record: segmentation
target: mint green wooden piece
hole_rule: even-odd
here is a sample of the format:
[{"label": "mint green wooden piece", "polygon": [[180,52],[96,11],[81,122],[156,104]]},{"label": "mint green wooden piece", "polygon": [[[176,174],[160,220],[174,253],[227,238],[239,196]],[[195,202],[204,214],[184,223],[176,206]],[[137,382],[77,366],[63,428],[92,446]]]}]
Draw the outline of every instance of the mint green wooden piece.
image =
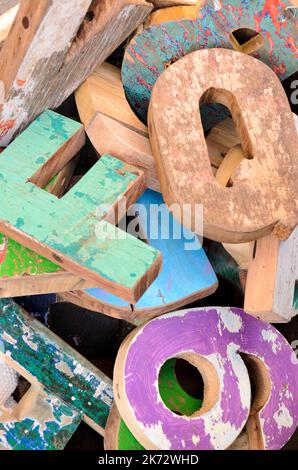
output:
[{"label": "mint green wooden piece", "polygon": [[[42,244],[45,256],[63,267],[93,280],[110,292],[115,293],[129,301],[136,302],[133,290],[154,263],[158,263],[159,252],[141,241],[123,232],[103,219],[107,212],[107,205],[112,206],[117,200],[137,178],[137,175],[127,171],[124,163],[108,155],[103,156],[83,178],[61,200],[47,193],[28,180],[67,140],[81,128],[81,124],[47,110],[36,120],[2,152],[0,162],[0,200],[6,202],[0,206],[0,222],[4,233],[7,225],[24,234],[22,242],[26,247],[30,236],[37,244],[33,247],[37,252]],[[65,259],[69,263],[65,267]]]}]

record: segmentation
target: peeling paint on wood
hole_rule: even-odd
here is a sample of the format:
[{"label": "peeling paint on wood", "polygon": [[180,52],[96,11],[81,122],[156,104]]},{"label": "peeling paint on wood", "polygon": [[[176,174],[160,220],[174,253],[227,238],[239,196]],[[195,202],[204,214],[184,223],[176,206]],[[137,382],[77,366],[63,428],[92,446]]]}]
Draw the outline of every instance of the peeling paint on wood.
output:
[{"label": "peeling paint on wood", "polygon": [[[298,362],[292,349],[280,333],[270,325],[256,319],[239,309],[234,308],[210,307],[210,308],[186,310],[163,315],[134,330],[124,342],[119,350],[114,371],[114,388],[116,404],[122,417],[134,435],[146,449],[180,450],[217,449],[226,449],[240,433],[248,419],[247,430],[252,448],[279,449],[290,439],[298,424],[297,400],[298,396]],[[171,357],[180,357],[185,358],[199,369],[204,378],[206,389],[203,403],[204,413],[194,414],[190,417],[175,415],[163,405],[158,387],[158,376],[161,366]],[[254,364],[262,387],[251,404],[250,383],[246,366],[239,354],[244,353]],[[142,401],[145,395],[147,399],[145,408]]]},{"label": "peeling paint on wood", "polygon": [[[44,168],[48,165],[56,167],[62,161],[57,150],[83,144],[82,125],[48,110],[37,119],[1,153],[0,168],[0,198],[8,202],[0,208],[0,227],[3,233],[49,259],[65,269],[131,302],[135,303],[158,274],[161,262],[158,251],[127,234],[104,220],[125,196],[127,205],[134,201],[144,189],[143,174],[106,154],[61,200],[47,193],[35,185],[32,181],[41,180]],[[131,253],[137,254],[132,259]],[[18,168],[17,175],[14,168]]]},{"label": "peeling paint on wood", "polygon": [[[164,205],[161,194],[151,190],[147,190],[129,210],[129,216],[136,216],[140,227],[138,231],[141,237],[161,252],[163,259],[163,266],[159,275],[133,308],[129,304],[101,289],[95,288],[69,293],[62,294],[62,298],[86,308],[124,319],[135,324],[139,324],[151,318],[190,303],[211,294],[217,287],[217,278],[197,236],[177,223]],[[158,215],[159,210],[162,215]]]},{"label": "peeling paint on wood", "polygon": [[[190,416],[201,408],[202,401],[194,398],[187,393],[180,385],[177,379],[175,371],[176,359],[169,359],[161,368],[160,373],[158,378],[160,394],[161,397],[166,406],[175,413]],[[111,409],[105,432],[104,441],[105,450],[144,450],[144,447],[137,441],[124,422],[121,418],[114,401]]]},{"label": "peeling paint on wood", "polygon": [[[10,419],[7,415],[4,420],[0,410],[0,450],[63,450],[76,430],[80,423],[82,418],[79,413],[55,396],[42,392],[37,398],[34,408],[27,411],[24,419],[18,420],[12,416]],[[41,414],[36,416],[36,412]]]},{"label": "peeling paint on wood", "polygon": [[106,376],[58,337],[36,320],[31,317],[19,307],[10,300],[1,299],[0,304],[0,358],[21,373],[29,382],[41,385],[47,393],[51,394],[66,404],[65,412],[70,409],[79,413],[88,424],[93,426],[97,431],[102,431],[105,426],[113,399],[112,382]]},{"label": "peeling paint on wood", "polygon": [[[218,2],[207,0],[202,3],[193,20],[185,20],[166,22],[160,25],[146,28],[139,34],[134,37],[126,51],[122,68],[122,76],[126,95],[133,109],[143,120],[147,120],[147,112],[152,91],[154,84],[167,65],[196,50],[208,48],[219,48],[232,49],[235,45],[235,41],[231,42],[231,34],[240,28],[252,30],[261,35],[263,45],[251,53],[254,57],[263,61],[283,80],[296,72],[298,55],[296,41],[297,33],[295,20],[285,16],[286,7],[291,6],[292,2],[285,0],[222,0]],[[224,118],[224,114],[219,112],[218,108],[208,106],[203,113],[205,131]],[[194,7],[189,7],[191,12],[195,11]],[[182,6],[182,12],[188,9]]]},{"label": "peeling paint on wood", "polygon": [[[17,132],[21,131],[41,113],[48,108],[56,108],[73,92],[92,71],[97,64],[105,60],[146,17],[154,6],[142,0],[68,0],[51,0],[51,2],[38,0],[22,0],[15,22],[0,53],[0,68],[5,88],[5,98],[0,115],[0,145],[7,146]],[[93,15],[92,22],[84,18],[89,9]],[[27,18],[28,28],[23,26],[23,18]]]}]

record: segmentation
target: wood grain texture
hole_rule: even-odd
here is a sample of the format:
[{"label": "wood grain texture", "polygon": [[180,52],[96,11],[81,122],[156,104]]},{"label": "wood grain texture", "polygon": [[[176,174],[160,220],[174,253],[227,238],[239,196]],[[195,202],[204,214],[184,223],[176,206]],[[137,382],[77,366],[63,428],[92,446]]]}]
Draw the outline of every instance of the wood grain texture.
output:
[{"label": "wood grain texture", "polygon": [[[190,416],[201,407],[202,401],[194,398],[187,393],[180,385],[176,376],[175,369],[176,359],[171,359],[164,364],[161,368],[158,379],[158,384],[161,397],[164,403],[169,409],[178,414],[183,414]],[[114,402],[111,409],[105,430],[104,441],[105,450],[144,450],[144,448],[134,437],[122,419]]]},{"label": "wood grain texture", "polygon": [[[123,319],[134,324],[139,324],[149,319],[193,302],[209,295],[217,289],[217,278],[197,237],[177,224],[165,206],[161,195],[148,189],[138,200],[136,204],[129,211],[130,215],[138,214],[135,224],[139,223],[140,227],[139,231],[142,237],[153,247],[161,252],[163,259],[163,266],[159,275],[137,303],[133,306],[99,288],[93,288],[82,291],[63,293],[60,297],[64,300],[69,301],[82,307]],[[160,211],[161,217],[155,215]]]},{"label": "wood grain texture", "polygon": [[[122,417],[136,438],[148,449],[176,450],[181,449],[226,449],[238,435],[249,417],[247,428],[251,449],[279,449],[288,441],[298,425],[297,399],[298,361],[293,359],[293,351],[281,334],[271,326],[256,319],[239,309],[231,308],[216,308],[186,310],[165,315],[151,321],[135,330],[126,338],[119,351],[115,366],[113,384],[116,404]],[[172,414],[163,404],[156,385],[161,365],[170,357],[184,357],[199,369],[204,380],[205,391],[202,409],[189,418]],[[246,364],[240,358],[239,353],[247,355],[253,362],[258,384],[261,384],[251,404],[250,385]],[[145,408],[143,405],[143,396],[149,397]]]},{"label": "wood grain texture", "polygon": [[[135,166],[144,172],[147,187],[156,191],[161,191],[148,134],[148,128],[136,117],[126,100],[119,69],[111,64],[104,63],[95,70],[76,92],[76,101],[81,120],[85,127],[88,136],[96,150],[101,155],[108,153],[125,162]],[[228,118],[210,132],[207,138],[207,144],[212,165],[217,169],[223,159],[223,155],[219,155],[218,141],[221,145],[223,140],[229,133],[232,119]],[[220,151],[224,150],[222,145]]]},{"label": "wood grain texture", "polygon": [[106,376],[53,333],[36,320],[31,317],[24,311],[10,300],[2,299],[0,303],[0,356],[8,365],[12,367],[33,385],[39,385],[48,393],[54,396],[66,406],[65,411],[70,409],[77,412],[84,420],[98,432],[103,433],[113,399],[112,383]]},{"label": "wood grain texture", "polygon": [[[93,70],[97,64],[101,62],[142,22],[152,9],[152,5],[142,0],[69,0],[61,2],[60,0],[23,0],[11,30],[0,53],[0,68],[5,90],[5,97],[2,101],[0,120],[0,144],[5,147],[17,133],[21,131],[45,109],[57,107],[72,93]],[[88,20],[92,14],[92,21]],[[85,16],[89,11],[89,16]],[[48,41],[49,36],[52,40]]]},{"label": "wood grain texture", "polygon": [[[194,214],[194,204],[204,204],[204,235],[216,241],[235,243],[254,240],[269,233],[273,230],[279,238],[284,239],[288,237],[298,221],[298,205],[296,184],[298,172],[297,155],[297,135],[287,98],[277,77],[268,67],[252,57],[233,51],[218,49],[193,52],[176,63],[165,71],[155,85],[150,104],[149,117],[149,132],[164,199],[168,205],[177,203],[183,208],[183,204],[190,203]],[[231,110],[236,127],[240,136],[243,149],[247,158],[242,161],[233,177],[234,185],[230,188],[223,188],[214,181],[205,139],[197,111],[197,100],[202,102],[215,101],[226,104]]]},{"label": "wood grain texture", "polygon": [[[146,28],[133,38],[126,51],[122,68],[122,75],[126,95],[133,109],[143,120],[147,120],[147,112],[152,91],[155,82],[166,67],[187,54],[196,50],[208,48],[219,48],[232,49],[231,34],[241,28],[245,30],[244,39],[248,29],[252,30],[261,35],[263,46],[253,52],[253,56],[263,61],[283,80],[293,74],[297,69],[296,21],[292,19],[283,20],[286,6],[291,6],[292,2],[285,0],[256,0],[252,1],[242,0],[223,0],[219,1],[207,0],[200,7],[195,19],[170,21]],[[204,129],[207,130],[224,118],[223,108],[207,107],[203,113]],[[173,20],[185,15],[185,8],[182,7],[180,13],[173,15]],[[194,9],[190,6],[192,17]]]},{"label": "wood grain texture", "polygon": [[298,227],[286,241],[280,241],[272,234],[257,241],[254,257],[250,257],[250,262],[248,266],[248,271],[245,294],[245,308],[247,312],[266,321],[273,322],[289,322],[297,311],[295,313],[295,285],[298,280]]},{"label": "wood grain texture", "polygon": [[[105,288],[134,304],[158,274],[161,262],[159,252],[119,230],[106,220],[120,207],[131,204],[144,190],[143,177],[138,170],[128,167],[118,160],[106,155],[60,200],[40,189],[34,182],[43,185],[50,168],[56,173],[60,169],[59,165],[67,163],[67,151],[62,159],[60,148],[74,151],[70,136],[76,136],[75,142],[79,145],[84,141],[81,125],[53,112],[45,112],[19,136],[14,141],[1,155],[0,175],[1,183],[1,197],[8,202],[0,211],[0,227],[4,234],[82,278]],[[17,176],[15,173],[15,166],[20,170]],[[135,257],[131,257],[131,252],[138,253]]]},{"label": "wood grain texture", "polygon": [[75,98],[81,121],[84,125],[88,136],[96,150],[101,155],[108,153],[122,160],[139,168],[144,172],[147,186],[154,190],[160,190],[153,156],[149,140],[148,129],[137,117],[131,109],[126,99],[121,80],[121,73],[119,68],[107,63],[102,63],[76,91]]},{"label": "wood grain texture", "polygon": [[69,406],[57,397],[43,391],[37,390],[33,396],[32,390],[37,386],[31,386],[31,388],[14,409],[12,413],[2,409],[0,427],[0,450],[63,450],[70,439],[78,427],[82,419],[80,414],[71,406]]}]

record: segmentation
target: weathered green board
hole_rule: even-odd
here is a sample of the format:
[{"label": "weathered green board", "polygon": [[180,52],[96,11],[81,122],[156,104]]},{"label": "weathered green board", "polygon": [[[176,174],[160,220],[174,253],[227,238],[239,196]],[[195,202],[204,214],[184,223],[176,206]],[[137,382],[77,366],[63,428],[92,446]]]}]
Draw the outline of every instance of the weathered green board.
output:
[{"label": "weathered green board", "polygon": [[[82,129],[82,125],[48,110],[37,119],[2,152],[0,163],[0,200],[6,203],[0,205],[0,227],[1,231],[66,269],[96,283],[100,286],[134,304],[157,275],[161,262],[160,255],[158,251],[121,231],[113,225],[104,220],[107,213],[107,206],[113,206],[119,198],[128,192],[137,198],[144,188],[142,178],[137,174],[127,170],[126,164],[105,154],[93,167],[63,198],[59,199],[39,188],[29,180],[63,145],[67,145],[71,137]],[[132,258],[131,253],[136,253]]]},{"label": "weathered green board", "polygon": [[113,399],[112,381],[53,333],[9,299],[0,299],[0,358],[7,362],[22,374],[27,380],[37,382],[42,385],[46,392],[56,397],[73,410],[77,411],[84,419],[96,429],[105,427]]},{"label": "weathered green board", "polygon": [[45,392],[44,396],[39,396],[37,405],[45,410],[45,414],[37,418],[33,410],[23,419],[19,421],[12,418],[11,421],[0,422],[0,450],[62,450],[66,445],[79,425],[82,418],[80,414],[57,398]]}]

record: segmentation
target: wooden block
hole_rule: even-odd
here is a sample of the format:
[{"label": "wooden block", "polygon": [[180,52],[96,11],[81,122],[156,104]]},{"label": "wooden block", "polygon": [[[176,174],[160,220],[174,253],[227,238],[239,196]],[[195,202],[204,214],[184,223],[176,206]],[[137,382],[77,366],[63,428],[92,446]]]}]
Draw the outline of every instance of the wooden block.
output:
[{"label": "wooden block", "polygon": [[[199,4],[199,8],[189,7],[172,8],[172,13],[160,11],[160,19],[156,21],[156,26],[149,26],[133,38],[126,51],[122,68],[122,77],[127,98],[135,112],[145,120],[153,87],[156,81],[165,68],[190,52],[204,48],[216,48],[235,49],[243,52],[250,53],[271,67],[282,81],[297,71],[297,50],[295,46],[296,28],[295,18],[285,18],[286,7],[291,6],[292,2],[285,0],[276,0],[272,3],[266,0],[256,0],[249,2],[245,0],[225,0],[217,1],[207,0]],[[224,109],[212,106],[202,110],[203,114],[204,131],[208,130],[225,117]]]},{"label": "wooden block", "polygon": [[[204,204],[204,235],[213,240],[230,243],[251,241],[266,235],[273,230],[280,239],[286,239],[298,222],[296,190],[298,167],[296,155],[297,135],[287,98],[277,76],[265,65],[250,56],[233,51],[218,49],[208,49],[189,54],[163,73],[154,88],[149,108],[149,134],[164,198],[167,205],[191,203],[193,217],[195,213],[195,204]],[[246,157],[240,164],[233,178],[233,187],[223,188],[214,180],[202,126],[198,118],[197,102],[215,101],[223,103],[230,108]],[[194,220],[183,222],[194,230]]]},{"label": "wooden block", "polygon": [[[161,257],[157,251],[121,231],[107,221],[120,207],[131,204],[142,192],[144,188],[143,175],[138,171],[107,155],[102,158],[61,200],[41,190],[37,185],[43,187],[51,172],[55,173],[66,164],[69,157],[84,141],[82,125],[49,111],[44,113],[19,136],[13,142],[1,155],[0,168],[1,182],[0,197],[8,203],[0,208],[0,229],[6,235],[80,277],[100,286],[132,303],[136,302],[157,275],[161,264]],[[139,255],[132,259],[131,253],[136,251]],[[18,167],[18,175],[14,174]]]},{"label": "wooden block", "polygon": [[5,8],[5,4],[4,6],[5,10],[4,12],[1,6],[0,7],[0,47],[2,47],[3,43],[6,39],[10,31],[19,7],[18,2],[11,2],[10,1],[11,5],[7,4]]},{"label": "wooden block", "polygon": [[[120,348],[114,370],[114,380],[113,384],[116,404],[122,418],[133,434],[146,449],[179,450],[196,450],[227,449],[240,433],[246,422],[250,449],[281,449],[294,433],[298,423],[298,411],[296,406],[298,395],[298,363],[292,349],[283,337],[275,328],[256,319],[237,308],[215,308],[195,309],[176,312],[159,317],[136,329],[127,337]],[[164,405],[157,386],[160,367],[171,357],[183,358],[199,369],[205,384],[203,407],[190,417],[175,415]],[[251,404],[251,387],[248,372],[255,375],[256,385],[256,393]],[[247,356],[244,363],[239,354]],[[148,397],[144,406],[144,396]]]},{"label": "wooden block", "polygon": [[245,308],[247,312],[262,319],[262,320],[272,322],[289,322],[295,313],[293,305],[295,300],[295,285],[298,280],[298,226],[287,241],[280,241],[272,234],[257,241],[254,256],[251,256],[251,260],[248,266],[248,271],[245,294]]},{"label": "wooden block", "polygon": [[[201,407],[202,401],[194,398],[187,393],[180,385],[176,376],[175,369],[176,359],[171,359],[164,364],[161,368],[158,380],[160,394],[166,406],[175,413],[190,416]],[[106,427],[104,438],[104,446],[106,450],[144,450],[140,443],[136,440],[122,419],[114,402],[110,412]]]},{"label": "wooden block", "polygon": [[[57,107],[77,88],[92,71],[98,63],[103,62],[147,16],[153,8],[152,4],[142,0],[67,0],[62,2],[58,0],[30,0],[22,0],[18,13],[8,36],[0,52],[0,68],[4,91],[1,102],[0,127],[0,145],[5,146],[10,142],[17,132],[21,131],[45,109]],[[52,40],[48,41],[49,36]]]},{"label": "wooden block", "polygon": [[[39,387],[48,394],[55,397],[57,408],[56,422],[60,417],[60,426],[62,427],[72,423],[72,417],[77,417],[73,424],[78,424],[78,416],[95,430],[102,434],[109,414],[113,399],[112,382],[106,376],[48,329],[15,304],[10,299],[1,299],[0,304],[0,359],[14,369],[35,387]],[[32,405],[32,400],[26,400],[25,411],[20,407],[20,420],[26,418],[26,407]],[[32,419],[34,414],[32,410]],[[53,410],[53,419],[55,414]]]},{"label": "wooden block", "polygon": [[82,420],[81,416],[73,407],[68,405],[58,398],[42,390],[37,385],[31,385],[30,389],[14,409],[12,413],[0,408],[0,450],[63,450],[76,430]]},{"label": "wooden block", "polygon": [[[136,205],[129,210],[130,215],[139,214],[134,226],[139,223],[142,236],[151,246],[160,251],[163,257],[163,267],[157,278],[137,303],[133,306],[99,288],[94,288],[83,291],[65,293],[61,294],[60,298],[88,309],[120,318],[135,324],[139,324],[149,319],[161,314],[183,306],[209,295],[217,289],[217,278],[199,241],[195,235],[184,229],[175,222],[172,216],[164,206],[162,196],[156,192],[148,190],[139,199]],[[162,217],[154,217],[155,209],[161,211]]]}]

